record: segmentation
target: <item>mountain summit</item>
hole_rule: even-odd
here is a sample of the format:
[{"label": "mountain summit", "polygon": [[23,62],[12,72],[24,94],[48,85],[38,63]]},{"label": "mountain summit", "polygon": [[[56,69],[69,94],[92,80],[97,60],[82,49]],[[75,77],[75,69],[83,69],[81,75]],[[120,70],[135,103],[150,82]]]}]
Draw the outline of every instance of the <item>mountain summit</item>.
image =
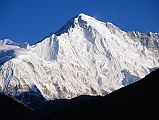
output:
[{"label": "mountain summit", "polygon": [[[139,80],[156,68],[159,67],[159,33],[154,33],[124,32],[111,23],[100,22],[94,18],[81,13],[67,22],[61,29],[53,34],[49,34],[46,38],[34,45],[23,47],[17,44],[3,44],[0,43],[0,91],[5,94],[14,97],[28,105],[32,106],[38,105],[44,101],[58,99],[70,99],[77,96],[84,95],[105,95]],[[34,101],[34,105],[31,105],[31,101]]]},{"label": "mountain summit", "polygon": [[98,26],[96,26],[100,24],[105,25],[109,28],[115,28],[119,30],[121,29],[119,29],[111,23],[108,22],[106,23],[99,21],[92,17],[82,13],[80,13],[80,14],[76,16],[71,19],[59,30],[55,33],[57,36],[58,36],[66,32],[68,32],[72,30],[74,28],[86,28],[84,29],[88,28],[89,29],[90,27],[98,29]]}]

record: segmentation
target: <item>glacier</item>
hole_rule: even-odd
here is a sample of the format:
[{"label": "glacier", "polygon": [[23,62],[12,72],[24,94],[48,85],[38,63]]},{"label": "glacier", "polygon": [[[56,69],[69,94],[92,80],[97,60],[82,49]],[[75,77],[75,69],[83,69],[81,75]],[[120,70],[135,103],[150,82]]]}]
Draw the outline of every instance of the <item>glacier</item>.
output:
[{"label": "glacier", "polygon": [[64,99],[70,99],[82,95],[103,96],[123,87],[133,83],[143,78],[154,69],[159,67],[159,33],[155,33],[125,32],[109,22],[101,22],[90,16],[81,13],[70,20],[60,29],[56,32],[50,34],[36,44],[31,46],[27,43],[20,45],[15,43],[8,39],[2,40],[0,42],[0,92],[13,97],[28,105],[33,101],[40,105],[40,100],[49,101],[47,100]]}]

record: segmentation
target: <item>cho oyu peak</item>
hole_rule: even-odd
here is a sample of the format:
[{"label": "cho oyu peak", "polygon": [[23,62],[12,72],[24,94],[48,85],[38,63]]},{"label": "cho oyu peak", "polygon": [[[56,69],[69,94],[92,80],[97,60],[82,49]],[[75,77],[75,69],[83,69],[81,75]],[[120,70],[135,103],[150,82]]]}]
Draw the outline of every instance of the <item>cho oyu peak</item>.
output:
[{"label": "cho oyu peak", "polygon": [[159,40],[158,33],[146,33],[130,32],[128,33],[121,30],[111,23],[107,23],[101,22],[92,17],[91,17],[82,13],[70,20],[58,31],[53,34],[49,34],[45,39],[32,46],[24,47],[11,44],[0,44],[0,91],[6,94],[15,97],[30,106],[32,100],[36,101],[35,104],[40,104],[40,101],[59,99],[70,99],[80,95],[105,95],[139,80],[149,73],[154,69],[159,66]]}]

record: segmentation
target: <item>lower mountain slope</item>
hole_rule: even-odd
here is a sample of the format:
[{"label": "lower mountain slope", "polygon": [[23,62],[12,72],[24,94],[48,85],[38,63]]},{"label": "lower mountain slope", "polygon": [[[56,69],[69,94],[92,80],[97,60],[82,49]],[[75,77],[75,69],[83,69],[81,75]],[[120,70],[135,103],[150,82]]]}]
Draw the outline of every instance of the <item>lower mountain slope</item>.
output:
[{"label": "lower mountain slope", "polygon": [[[52,120],[59,120],[66,119],[71,120],[75,119],[86,120],[100,120],[105,119],[103,120],[110,119],[108,120],[127,119],[140,119],[159,119],[158,111],[159,105],[159,96],[158,92],[159,76],[159,69],[155,70],[157,71],[154,71],[148,75],[143,79],[133,84],[129,85],[126,87],[120,89],[104,97],[99,96],[101,97],[96,96],[89,97],[89,100],[88,100],[84,102],[77,102],[77,104],[70,105],[70,106],[56,112],[54,112],[48,115],[43,119]],[[76,101],[74,100],[70,100],[70,102],[72,101]]]},{"label": "lower mountain slope", "polygon": [[[157,71],[154,71],[148,75],[143,79],[133,84],[129,85],[114,92],[103,97],[101,96],[80,96],[76,98],[69,100],[56,100],[52,101],[52,107],[51,104],[51,100],[49,104],[45,105],[39,109],[46,109],[44,110],[38,110],[42,112],[39,112],[33,111],[24,105],[17,101],[5,95],[1,94],[0,95],[0,120],[9,120],[13,119],[18,120],[40,120],[38,119],[45,120],[61,120],[66,119],[71,120],[75,119],[86,120],[98,120],[105,119],[103,120],[110,119],[108,120],[127,119],[159,119],[158,112],[159,105],[158,100],[159,102],[158,86],[159,80],[158,82],[159,74],[159,69],[155,70]],[[49,115],[46,111],[50,111]],[[52,110],[49,108],[53,107]]]}]

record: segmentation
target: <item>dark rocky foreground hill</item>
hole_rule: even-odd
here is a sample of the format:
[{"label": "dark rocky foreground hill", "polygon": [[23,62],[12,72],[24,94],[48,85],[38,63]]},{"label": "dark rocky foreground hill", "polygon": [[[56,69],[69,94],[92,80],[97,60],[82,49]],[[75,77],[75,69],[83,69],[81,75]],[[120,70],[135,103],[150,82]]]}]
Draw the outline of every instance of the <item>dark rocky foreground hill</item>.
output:
[{"label": "dark rocky foreground hill", "polygon": [[23,104],[5,95],[1,94],[0,95],[0,120],[31,120],[35,119],[35,115],[34,111],[33,111],[29,108]]},{"label": "dark rocky foreground hill", "polygon": [[[158,113],[159,105],[159,95],[158,91],[159,87],[159,69],[158,69],[145,77],[145,78],[135,83],[123,88],[116,91],[104,97],[97,97],[83,96],[70,100],[59,100],[51,102],[51,101],[48,103],[43,105],[37,113],[36,113],[22,104],[4,95],[0,94],[0,120],[9,120],[13,119],[20,120],[30,120],[34,119],[51,120],[64,120],[62,119],[69,120],[78,120],[76,119],[85,120],[101,120],[99,119],[105,120],[110,119],[108,120],[127,119],[159,119]],[[51,108],[56,106],[56,110]],[[58,109],[58,105],[59,107],[61,109]]]}]

